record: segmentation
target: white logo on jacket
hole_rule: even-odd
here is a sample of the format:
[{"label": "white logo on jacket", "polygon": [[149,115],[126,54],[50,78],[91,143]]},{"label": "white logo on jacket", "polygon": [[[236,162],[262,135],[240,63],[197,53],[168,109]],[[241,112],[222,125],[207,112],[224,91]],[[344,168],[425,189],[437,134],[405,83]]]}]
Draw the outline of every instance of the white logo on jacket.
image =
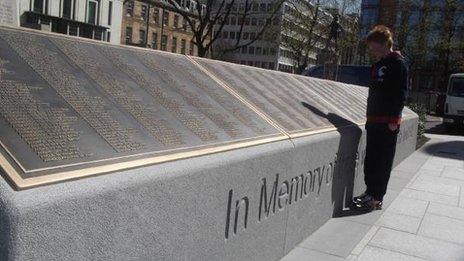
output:
[{"label": "white logo on jacket", "polygon": [[385,74],[385,70],[388,68],[385,66],[383,66],[379,68],[378,73],[378,77],[382,78]]}]

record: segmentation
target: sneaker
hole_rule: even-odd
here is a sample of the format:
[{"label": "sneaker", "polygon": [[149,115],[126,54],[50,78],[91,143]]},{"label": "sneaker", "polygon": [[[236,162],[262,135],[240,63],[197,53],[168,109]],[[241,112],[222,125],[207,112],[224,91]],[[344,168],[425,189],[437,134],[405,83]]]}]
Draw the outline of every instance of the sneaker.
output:
[{"label": "sneaker", "polygon": [[366,199],[369,195],[364,192],[364,193],[358,196],[353,198],[353,203],[356,203],[354,204],[366,201]]},{"label": "sneaker", "polygon": [[355,209],[363,211],[368,211],[381,210],[382,208],[382,201],[377,200],[371,196],[370,197],[369,195],[362,199],[364,199],[365,200],[355,203]]}]

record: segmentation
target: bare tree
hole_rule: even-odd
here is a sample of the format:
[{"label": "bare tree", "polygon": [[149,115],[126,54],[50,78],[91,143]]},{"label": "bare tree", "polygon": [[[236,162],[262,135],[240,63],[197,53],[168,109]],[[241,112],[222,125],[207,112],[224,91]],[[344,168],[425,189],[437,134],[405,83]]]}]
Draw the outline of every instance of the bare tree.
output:
[{"label": "bare tree", "polygon": [[222,53],[231,52],[247,46],[262,38],[266,31],[274,22],[274,18],[278,13],[282,5],[285,0],[278,0],[273,5],[272,10],[265,9],[266,15],[264,22],[258,29],[252,38],[246,41],[242,41],[244,30],[246,23],[255,10],[257,5],[257,1],[247,0],[243,1],[237,0],[194,0],[194,10],[187,10],[175,0],[166,0],[173,6],[174,10],[180,14],[188,23],[193,34],[193,43],[198,47],[198,55],[202,57],[206,56],[211,49],[214,43],[220,38],[224,27],[228,22],[232,15],[238,17],[239,25],[239,30],[236,36],[236,40],[230,45],[218,51]]},{"label": "bare tree", "polygon": [[307,1],[289,1],[289,11],[284,18],[282,22],[282,36],[281,43],[284,48],[289,50],[290,57],[293,61],[296,74],[301,74],[306,67],[310,64],[311,56],[315,56],[320,43],[325,35],[325,26],[320,22],[321,18],[322,8],[320,0],[316,0],[314,4]]}]

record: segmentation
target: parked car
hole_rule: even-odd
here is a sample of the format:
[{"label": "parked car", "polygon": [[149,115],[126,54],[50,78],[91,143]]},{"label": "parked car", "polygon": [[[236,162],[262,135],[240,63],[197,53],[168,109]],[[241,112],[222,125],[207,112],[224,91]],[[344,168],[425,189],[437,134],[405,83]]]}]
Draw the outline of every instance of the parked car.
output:
[{"label": "parked car", "polygon": [[[350,65],[338,65],[335,82],[336,81],[351,84],[363,86],[368,87],[370,80],[370,66]],[[304,75],[312,77],[324,79],[324,65],[318,65],[308,69],[304,74]]]},{"label": "parked car", "polygon": [[443,119],[443,123],[447,126],[464,126],[464,73],[459,73],[457,74],[452,74],[449,79],[447,91],[446,95],[445,108]]}]

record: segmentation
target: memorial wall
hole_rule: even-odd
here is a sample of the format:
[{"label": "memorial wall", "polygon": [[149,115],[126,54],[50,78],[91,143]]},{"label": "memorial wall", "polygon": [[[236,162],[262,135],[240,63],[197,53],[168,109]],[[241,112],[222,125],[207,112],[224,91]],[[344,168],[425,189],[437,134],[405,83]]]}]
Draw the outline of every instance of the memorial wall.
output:
[{"label": "memorial wall", "polygon": [[[0,223],[5,224],[0,230],[0,252],[8,260],[57,260],[72,259],[125,260],[132,259],[155,260],[278,260],[331,217],[347,208],[347,199],[363,190],[362,168],[365,151],[365,133],[364,129],[367,88],[211,60],[131,47],[126,47],[27,30],[0,27],[0,169],[3,178],[0,182]],[[418,116],[405,107],[395,165],[414,151]]]}]

